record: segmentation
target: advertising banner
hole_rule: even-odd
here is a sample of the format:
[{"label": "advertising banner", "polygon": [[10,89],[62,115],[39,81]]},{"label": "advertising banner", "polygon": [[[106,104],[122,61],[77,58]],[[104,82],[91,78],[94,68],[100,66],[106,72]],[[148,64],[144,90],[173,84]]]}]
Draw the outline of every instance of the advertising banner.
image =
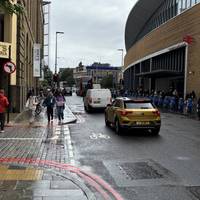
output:
[{"label": "advertising banner", "polygon": [[34,44],[34,48],[33,59],[33,76],[36,77],[41,77],[41,54],[40,49],[41,51],[41,45],[39,44]]},{"label": "advertising banner", "polygon": [[9,51],[9,47],[12,45],[10,43],[0,42],[0,58],[3,58],[8,59],[9,57],[10,52]]}]

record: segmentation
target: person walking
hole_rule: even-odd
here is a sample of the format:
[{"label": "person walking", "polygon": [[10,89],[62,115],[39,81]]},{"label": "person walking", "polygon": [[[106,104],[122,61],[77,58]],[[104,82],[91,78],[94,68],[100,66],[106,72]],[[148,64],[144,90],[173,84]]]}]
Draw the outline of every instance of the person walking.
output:
[{"label": "person walking", "polygon": [[197,103],[197,114],[199,121],[200,119],[200,96]]},{"label": "person walking", "polygon": [[1,130],[0,128],[0,133],[3,133],[4,132],[5,118],[5,113],[7,106],[8,108],[9,103],[7,98],[4,94],[4,90],[2,89],[0,89],[0,126]]},{"label": "person walking", "polygon": [[57,113],[59,121],[59,124],[61,124],[61,121],[64,120],[64,112],[63,114],[65,107],[65,99],[63,95],[62,96],[62,92],[59,92],[56,98],[56,101]]},{"label": "person walking", "polygon": [[43,102],[43,106],[46,107],[47,107],[47,111],[48,123],[51,121],[49,120],[53,121],[53,110],[56,100],[55,102],[55,98],[52,93],[53,92],[49,92],[47,96]]},{"label": "person walking", "polygon": [[28,109],[29,115],[29,122],[31,125],[34,121],[36,107],[38,103],[37,97],[33,95],[35,94],[32,92],[30,92],[29,97],[27,100],[25,107]]}]

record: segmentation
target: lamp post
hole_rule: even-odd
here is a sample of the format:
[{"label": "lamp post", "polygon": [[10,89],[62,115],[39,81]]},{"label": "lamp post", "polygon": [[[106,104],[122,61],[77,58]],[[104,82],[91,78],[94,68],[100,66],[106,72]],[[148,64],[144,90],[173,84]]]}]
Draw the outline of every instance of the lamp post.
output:
[{"label": "lamp post", "polygon": [[60,34],[64,34],[64,32],[56,32],[56,41],[55,54],[55,74],[57,74],[57,35]]},{"label": "lamp post", "polygon": [[122,49],[118,49],[118,51],[121,51],[121,73],[120,77],[121,75],[120,80],[120,88],[124,87],[123,86],[123,70],[122,69],[124,65],[123,58],[124,60],[124,49],[120,48]]},{"label": "lamp post", "polygon": [[122,55],[121,56],[121,65],[123,68],[123,64],[124,54],[124,49],[118,49],[119,52],[120,50]]}]

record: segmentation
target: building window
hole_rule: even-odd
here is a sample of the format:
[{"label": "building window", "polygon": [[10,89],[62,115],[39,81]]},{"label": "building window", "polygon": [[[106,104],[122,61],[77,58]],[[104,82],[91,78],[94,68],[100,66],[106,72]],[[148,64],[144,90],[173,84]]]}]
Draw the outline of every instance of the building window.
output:
[{"label": "building window", "polygon": [[191,0],[187,0],[187,8],[190,8],[191,6]]},{"label": "building window", "polygon": [[196,2],[194,1],[196,0],[191,0],[191,6],[194,6]]},{"label": "building window", "polygon": [[4,15],[0,14],[0,41],[4,41]]}]

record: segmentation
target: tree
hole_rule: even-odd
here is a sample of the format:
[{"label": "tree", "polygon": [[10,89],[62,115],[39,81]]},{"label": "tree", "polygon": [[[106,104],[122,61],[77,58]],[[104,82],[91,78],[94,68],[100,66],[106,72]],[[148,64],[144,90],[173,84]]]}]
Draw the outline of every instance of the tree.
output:
[{"label": "tree", "polygon": [[18,3],[15,3],[15,4],[11,2],[9,1],[11,0],[0,0],[0,8],[1,8],[10,14],[14,14],[12,13],[18,14],[22,13],[24,11],[24,7]]},{"label": "tree", "polygon": [[113,75],[109,75],[105,77],[103,77],[103,79],[101,81],[101,87],[104,88],[113,88]]},{"label": "tree", "polygon": [[66,81],[69,87],[72,87],[75,83],[75,81],[73,77],[73,69],[69,68],[67,68],[63,70],[60,74],[60,81]]},{"label": "tree", "polygon": [[50,87],[52,85],[53,79],[53,74],[51,70],[47,67],[45,67],[44,70],[44,78]]}]

